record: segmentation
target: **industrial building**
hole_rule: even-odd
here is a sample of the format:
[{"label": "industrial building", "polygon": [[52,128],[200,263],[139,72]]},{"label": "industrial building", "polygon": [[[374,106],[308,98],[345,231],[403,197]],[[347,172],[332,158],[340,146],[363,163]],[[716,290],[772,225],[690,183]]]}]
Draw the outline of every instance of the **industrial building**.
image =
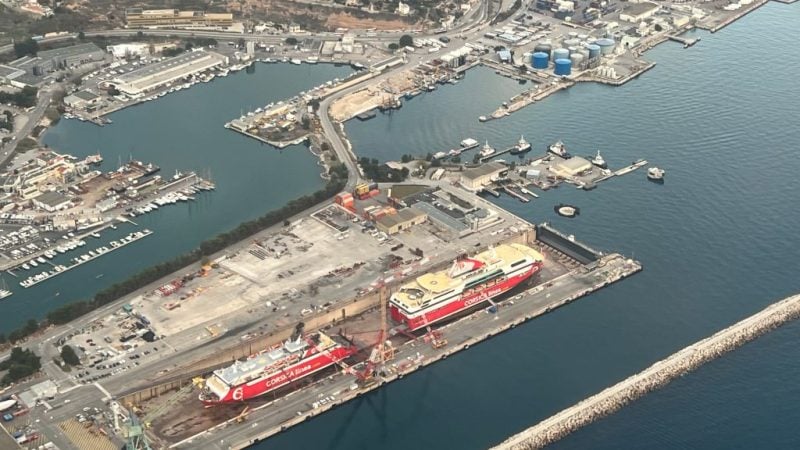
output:
[{"label": "industrial building", "polygon": [[649,2],[642,2],[640,3],[629,3],[625,6],[620,14],[620,20],[633,23],[637,23],[654,15],[660,8],[657,4]]},{"label": "industrial building", "polygon": [[477,167],[464,170],[461,175],[461,184],[468,189],[477,190],[491,183],[501,177],[505,176],[509,170],[504,164],[497,162],[491,162]]},{"label": "industrial building", "polygon": [[41,73],[58,70],[77,68],[90,63],[102,61],[105,59],[105,52],[93,43],[82,44],[50,50],[39,51],[37,55],[38,63],[35,67],[37,67]]},{"label": "industrial building", "polygon": [[209,13],[202,11],[184,11],[173,9],[145,10],[141,8],[130,8],[126,10],[126,20],[128,27],[135,28],[157,28],[161,27],[170,28],[218,28],[223,29],[233,26],[233,15],[230,13]]},{"label": "industrial building", "polygon": [[573,157],[556,163],[552,167],[552,171],[558,175],[564,177],[573,177],[587,172],[592,169],[593,165],[587,160],[581,157]]},{"label": "industrial building", "polygon": [[66,106],[76,109],[83,109],[98,104],[102,98],[97,94],[88,90],[81,90],[69,95],[65,97],[63,101]]},{"label": "industrial building", "polygon": [[118,90],[127,95],[135,97],[190,75],[208,70],[226,63],[226,57],[216,53],[198,50],[161,61],[121,75],[113,79],[112,82]]},{"label": "industrial building", "polygon": [[376,226],[379,230],[391,235],[410,228],[426,221],[428,217],[426,213],[413,206],[398,210],[396,214],[386,215],[376,220]]},{"label": "industrial building", "polygon": [[17,87],[21,88],[25,86],[25,83],[21,83],[17,80],[22,76],[25,75],[25,71],[18,68],[5,65],[0,65],[0,84],[6,84]]},{"label": "industrial building", "polygon": [[32,203],[36,207],[51,213],[64,209],[68,209],[71,205],[71,200],[64,195],[54,191],[43,193],[32,199]]}]

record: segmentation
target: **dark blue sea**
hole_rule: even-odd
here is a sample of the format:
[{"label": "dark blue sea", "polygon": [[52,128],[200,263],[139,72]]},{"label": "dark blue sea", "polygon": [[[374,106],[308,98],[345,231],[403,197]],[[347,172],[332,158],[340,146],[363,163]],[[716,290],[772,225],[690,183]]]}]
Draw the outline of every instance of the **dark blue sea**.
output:
[{"label": "dark blue sea", "polygon": [[[347,130],[357,152],[384,160],[450,149],[468,136],[504,149],[523,135],[540,151],[559,138],[576,154],[593,154],[598,148],[613,168],[643,157],[668,172],[664,186],[647,182],[643,170],[604,183],[589,193],[566,186],[546,193],[527,205],[503,196],[497,203],[534,222],[547,221],[605,251],[620,251],[643,262],[645,269],[640,274],[444,361],[260,444],[257,449],[315,448],[335,450],[376,449],[484,449],[785,296],[799,291],[800,224],[800,118],[800,53],[793,48],[800,37],[800,5],[770,4],[717,34],[695,33],[702,41],[688,50],[677,44],[663,44],[645,55],[658,66],[621,89],[584,83],[496,122],[479,123],[477,119],[526,87],[482,69],[472,70],[462,82],[407,101],[401,110],[369,121],[348,123]],[[559,442],[554,448],[655,449],[668,448],[739,449],[800,447],[800,382],[800,324],[793,323],[714,362]],[[562,201],[580,206],[582,214],[574,220],[554,216],[553,206]]]}]

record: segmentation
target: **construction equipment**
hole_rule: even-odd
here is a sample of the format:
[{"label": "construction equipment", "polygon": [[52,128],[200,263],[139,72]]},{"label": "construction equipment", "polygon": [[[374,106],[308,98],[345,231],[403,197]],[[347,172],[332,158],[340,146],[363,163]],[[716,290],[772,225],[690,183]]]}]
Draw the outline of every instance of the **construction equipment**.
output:
[{"label": "construction equipment", "polygon": [[236,423],[241,423],[245,421],[246,420],[251,408],[248,404],[235,419]]},{"label": "construction equipment", "polygon": [[194,389],[194,384],[190,383],[180,389],[174,394],[170,396],[162,404],[155,407],[140,420],[135,411],[142,411],[132,404],[128,404],[128,414],[129,422],[123,428],[122,435],[126,442],[125,450],[152,450],[144,431],[151,426],[151,421],[157,417],[168,408],[183,398],[184,395],[189,393]]},{"label": "construction equipment", "polygon": [[378,339],[367,361],[365,369],[358,374],[358,378],[361,383],[368,384],[374,382],[376,369],[388,361],[394,359],[395,355],[395,349],[387,339],[388,335],[387,310],[388,291],[385,285],[380,288],[379,299],[381,307],[381,327]]}]

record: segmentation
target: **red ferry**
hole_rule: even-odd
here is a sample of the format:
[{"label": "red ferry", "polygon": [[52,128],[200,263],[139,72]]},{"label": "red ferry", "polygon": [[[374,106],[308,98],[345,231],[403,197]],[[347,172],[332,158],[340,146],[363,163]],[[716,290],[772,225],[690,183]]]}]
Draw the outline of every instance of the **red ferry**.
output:
[{"label": "red ferry", "polygon": [[390,299],[390,313],[394,321],[405,324],[410,332],[451,317],[458,313],[476,306],[506,292],[528,279],[540,270],[543,264],[543,256],[532,248],[519,244],[505,244],[481,253],[471,258],[464,258],[456,261],[450,269],[422,275],[411,282],[402,286]]}]

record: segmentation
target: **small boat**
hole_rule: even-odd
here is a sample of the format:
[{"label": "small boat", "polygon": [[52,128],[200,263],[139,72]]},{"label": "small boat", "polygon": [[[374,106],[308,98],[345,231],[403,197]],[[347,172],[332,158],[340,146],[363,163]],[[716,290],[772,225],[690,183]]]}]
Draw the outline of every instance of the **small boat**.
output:
[{"label": "small boat", "polygon": [[565,204],[559,204],[554,207],[555,212],[559,215],[564,217],[573,218],[580,214],[580,209],[574,206]]},{"label": "small boat", "polygon": [[592,164],[600,168],[605,169],[607,168],[607,164],[604,159],[601,155],[599,150],[598,150],[596,155],[591,161]]},{"label": "small boat", "polygon": [[658,183],[663,183],[664,179],[665,171],[662,169],[656,167],[652,167],[648,169],[647,176],[648,180]]},{"label": "small boat", "polygon": [[29,270],[30,268],[29,264],[25,263],[24,265],[23,263],[21,267],[26,270]]},{"label": "small boat", "polygon": [[527,152],[531,150],[531,144],[524,139],[524,136],[521,136],[517,144],[511,149],[510,154],[521,154]]},{"label": "small boat", "polygon": [[99,238],[98,239],[101,237],[99,233],[95,232],[92,232],[90,235],[95,238]]},{"label": "small boat", "polygon": [[13,292],[9,290],[3,278],[0,278],[0,300],[4,299],[14,294],[13,293]]},{"label": "small boat", "polygon": [[569,158],[570,156],[566,149],[566,147],[562,141],[558,141],[548,146],[548,151],[558,156],[565,158]]},{"label": "small boat", "polygon": [[487,140],[485,144],[483,147],[480,151],[480,156],[484,158],[488,157],[495,153],[496,151],[495,149],[491,147],[488,143],[488,141]]},{"label": "small boat", "polygon": [[29,262],[30,266],[33,267],[37,267],[38,265],[38,263],[36,261],[32,260],[30,261]]}]

